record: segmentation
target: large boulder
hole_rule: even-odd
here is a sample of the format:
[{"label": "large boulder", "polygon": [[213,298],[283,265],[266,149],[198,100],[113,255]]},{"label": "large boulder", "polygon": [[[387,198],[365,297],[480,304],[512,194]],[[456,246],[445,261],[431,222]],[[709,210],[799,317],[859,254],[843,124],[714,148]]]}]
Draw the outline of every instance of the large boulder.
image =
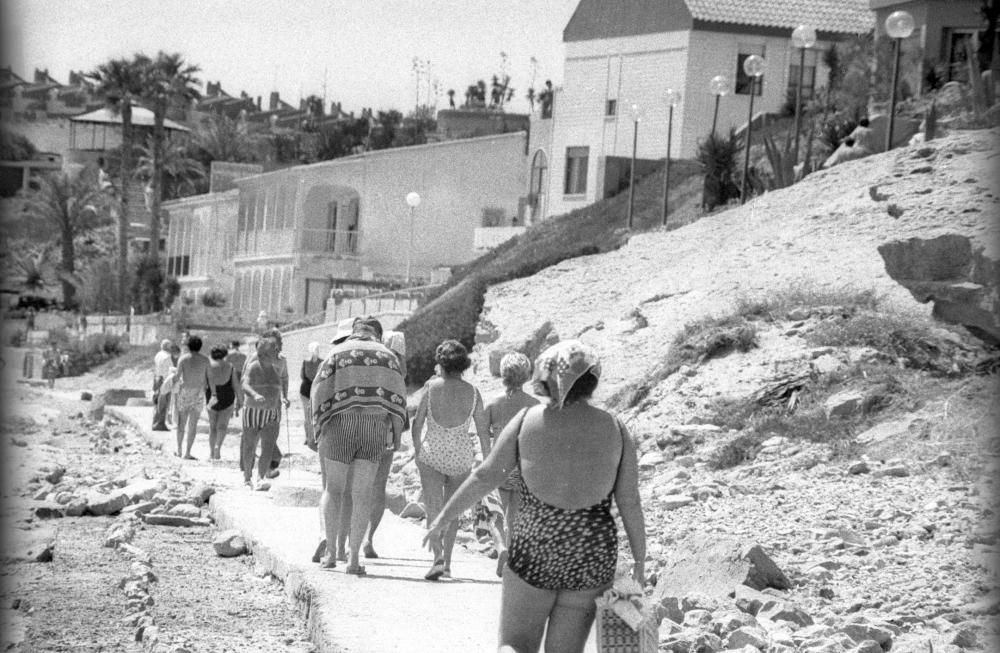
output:
[{"label": "large boulder", "polygon": [[516,351],[525,355],[529,360],[534,361],[538,355],[550,346],[559,342],[560,338],[550,321],[545,321],[530,336],[521,342],[499,341],[490,345],[488,351],[488,360],[491,376],[500,377],[500,362],[506,354]]},{"label": "large boulder", "polygon": [[768,587],[784,590],[791,587],[790,581],[757,543],[743,542],[736,539],[700,535],[688,539],[680,544],[672,561],[662,569],[657,579],[656,594],[657,602],[668,596],[682,597],[697,593],[720,599],[728,599],[735,595],[737,587],[745,585],[757,590],[762,590]]},{"label": "large boulder", "polygon": [[933,315],[943,321],[963,325],[982,339],[992,344],[1000,344],[1000,254],[985,243],[964,235],[951,233],[931,238],[913,238],[888,242],[878,247],[889,276],[909,290],[916,300],[922,303],[934,302]]}]

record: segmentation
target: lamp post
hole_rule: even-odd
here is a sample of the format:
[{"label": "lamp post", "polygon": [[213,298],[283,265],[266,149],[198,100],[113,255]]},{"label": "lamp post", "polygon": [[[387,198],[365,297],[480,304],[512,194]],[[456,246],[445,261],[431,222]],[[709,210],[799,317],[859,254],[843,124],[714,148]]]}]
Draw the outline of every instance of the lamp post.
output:
[{"label": "lamp post", "polygon": [[814,46],[817,38],[815,29],[806,25],[800,25],[792,31],[792,44],[800,50],[800,61],[796,91],[794,134],[794,161],[798,164],[798,159],[800,140],[801,110],[805,57],[806,50]]},{"label": "lamp post", "polygon": [[885,21],[885,26],[888,36],[894,39],[893,67],[892,72],[892,84],[890,94],[890,104],[888,120],[888,127],[886,136],[885,151],[891,150],[894,124],[896,100],[896,88],[898,83],[901,43],[902,39],[909,37],[913,32],[915,27],[914,20],[911,14],[902,10],[897,10],[889,15]]},{"label": "lamp post", "polygon": [[729,85],[728,79],[723,75],[717,75],[710,80],[710,90],[715,96],[715,100],[711,133],[714,136],[716,129],[718,111],[719,107],[720,97],[728,93]]},{"label": "lamp post", "polygon": [[637,135],[640,116],[640,111],[639,107],[636,103],[632,103],[629,107],[629,114],[632,119],[634,124],[633,135],[633,144],[630,169],[629,182],[629,194],[627,216],[627,228],[631,230],[633,222],[635,169],[637,142]]},{"label": "lamp post", "polygon": [[411,278],[411,267],[413,252],[414,224],[415,220],[415,210],[421,201],[420,195],[416,192],[411,192],[406,195],[406,202],[410,209],[410,223],[409,244],[407,257],[406,276],[406,284],[409,285]]},{"label": "lamp post", "polygon": [[743,70],[750,78],[750,97],[748,119],[746,133],[745,153],[741,189],[741,204],[746,201],[748,186],[748,176],[750,143],[752,131],[753,109],[755,92],[757,83],[764,71],[764,59],[757,55],[750,55],[743,61]]},{"label": "lamp post", "polygon": [[664,227],[667,223],[670,170],[671,144],[672,134],[672,126],[674,107],[680,102],[681,94],[674,89],[668,88],[665,95],[668,106],[668,112],[667,151],[666,151],[663,195],[662,216],[662,224]]}]

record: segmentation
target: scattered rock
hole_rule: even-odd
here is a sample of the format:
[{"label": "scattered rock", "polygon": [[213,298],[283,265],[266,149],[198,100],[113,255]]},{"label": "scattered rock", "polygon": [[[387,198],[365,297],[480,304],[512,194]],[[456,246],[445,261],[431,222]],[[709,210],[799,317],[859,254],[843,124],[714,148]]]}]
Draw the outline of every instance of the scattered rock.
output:
[{"label": "scattered rock", "polygon": [[763,604],[756,616],[759,619],[767,619],[774,622],[785,621],[801,626],[808,626],[814,623],[812,617],[807,613],[799,608],[782,601],[771,600]]},{"label": "scattered rock", "polygon": [[91,401],[93,398],[93,394],[90,392],[86,391],[82,391],[80,395],[80,400],[85,401]]},{"label": "scattered rock", "polygon": [[824,404],[826,415],[828,419],[835,417],[845,417],[857,413],[861,408],[865,398],[862,393],[855,391],[842,391],[830,396]]},{"label": "scattered rock", "polygon": [[33,514],[40,519],[61,518],[65,516],[65,509],[62,505],[55,502],[46,502],[33,508]]},{"label": "scattered rock", "polygon": [[121,514],[128,514],[143,515],[151,512],[159,506],[155,501],[143,501],[138,503],[132,504],[127,506],[121,510]]},{"label": "scattered rock", "polygon": [[694,503],[695,499],[693,497],[685,495],[666,495],[657,498],[657,505],[665,510],[672,510]]},{"label": "scattered rock", "polygon": [[752,627],[748,626],[739,628],[731,632],[725,640],[725,649],[741,649],[747,646],[751,646],[762,651],[767,650],[768,641],[766,632],[756,627]]},{"label": "scattered rock", "polygon": [[851,475],[855,475],[866,474],[870,471],[870,467],[867,461],[862,461],[853,462],[848,468],[847,472]]},{"label": "scattered rock", "polygon": [[121,491],[128,499],[129,503],[135,503],[141,501],[148,501],[165,488],[166,484],[160,480],[152,479],[145,479],[130,483],[124,486]]},{"label": "scattered rock", "polygon": [[192,518],[197,518],[201,517],[201,510],[196,506],[190,503],[180,503],[170,508],[166,513],[170,515]]},{"label": "scattered rock", "polygon": [[95,491],[91,491],[86,496],[87,511],[91,514],[96,516],[117,514],[129,503],[128,498],[122,491],[117,491],[107,494]]},{"label": "scattered rock", "polygon": [[64,476],[66,472],[66,468],[61,465],[55,465],[45,476],[46,481],[54,485],[58,484]]},{"label": "scattered rock", "polygon": [[245,554],[247,551],[247,544],[241,532],[235,529],[231,529],[220,532],[212,541],[216,554],[222,557],[233,557]]},{"label": "scattered rock", "polygon": [[177,515],[165,514],[155,514],[151,513],[143,516],[145,523],[153,525],[159,525],[180,527],[191,526],[208,526],[210,521],[198,518],[191,518]]},{"label": "scattered rock", "polygon": [[103,547],[115,548],[122,544],[130,543],[135,535],[135,526],[131,519],[120,519],[111,525],[106,531],[103,542]]},{"label": "scattered rock", "polygon": [[199,507],[206,504],[211,496],[215,493],[215,488],[205,483],[196,483],[187,494],[187,502]]},{"label": "scattered rock", "polygon": [[684,596],[694,593],[700,593],[714,598],[727,600],[741,584],[760,590],[769,587],[785,590],[791,586],[789,579],[767,555],[759,544],[739,541],[735,539],[706,536],[695,536],[680,543],[672,561],[659,572],[655,596],[659,599],[666,595]]}]

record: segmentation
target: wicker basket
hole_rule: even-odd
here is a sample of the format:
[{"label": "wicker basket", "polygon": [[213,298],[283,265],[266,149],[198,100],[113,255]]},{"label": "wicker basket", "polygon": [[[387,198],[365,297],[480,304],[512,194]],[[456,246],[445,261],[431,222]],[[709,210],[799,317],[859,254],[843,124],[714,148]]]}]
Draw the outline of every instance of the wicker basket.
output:
[{"label": "wicker basket", "polygon": [[611,609],[607,607],[598,607],[596,621],[597,649],[599,653],[657,653],[659,642],[658,627],[655,620],[648,615],[642,622],[638,630],[634,630]]}]

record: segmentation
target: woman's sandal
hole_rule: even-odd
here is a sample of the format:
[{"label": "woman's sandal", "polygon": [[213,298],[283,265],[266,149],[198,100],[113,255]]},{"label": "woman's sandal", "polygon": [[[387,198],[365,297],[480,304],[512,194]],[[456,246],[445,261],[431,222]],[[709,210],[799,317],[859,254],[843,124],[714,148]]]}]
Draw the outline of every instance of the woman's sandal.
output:
[{"label": "woman's sandal", "polygon": [[319,543],[312,557],[312,563],[319,563],[323,557],[326,552],[326,540],[324,537]]},{"label": "woman's sandal", "polygon": [[366,568],[362,565],[358,565],[356,566],[348,566],[344,573],[359,576],[366,576]]},{"label": "woman's sandal", "polygon": [[320,568],[325,569],[332,569],[336,568],[336,560],[334,556],[326,555],[321,558],[319,562]]},{"label": "woman's sandal", "polygon": [[447,569],[443,560],[437,560],[425,575],[425,579],[431,581],[436,581],[446,573]]}]

